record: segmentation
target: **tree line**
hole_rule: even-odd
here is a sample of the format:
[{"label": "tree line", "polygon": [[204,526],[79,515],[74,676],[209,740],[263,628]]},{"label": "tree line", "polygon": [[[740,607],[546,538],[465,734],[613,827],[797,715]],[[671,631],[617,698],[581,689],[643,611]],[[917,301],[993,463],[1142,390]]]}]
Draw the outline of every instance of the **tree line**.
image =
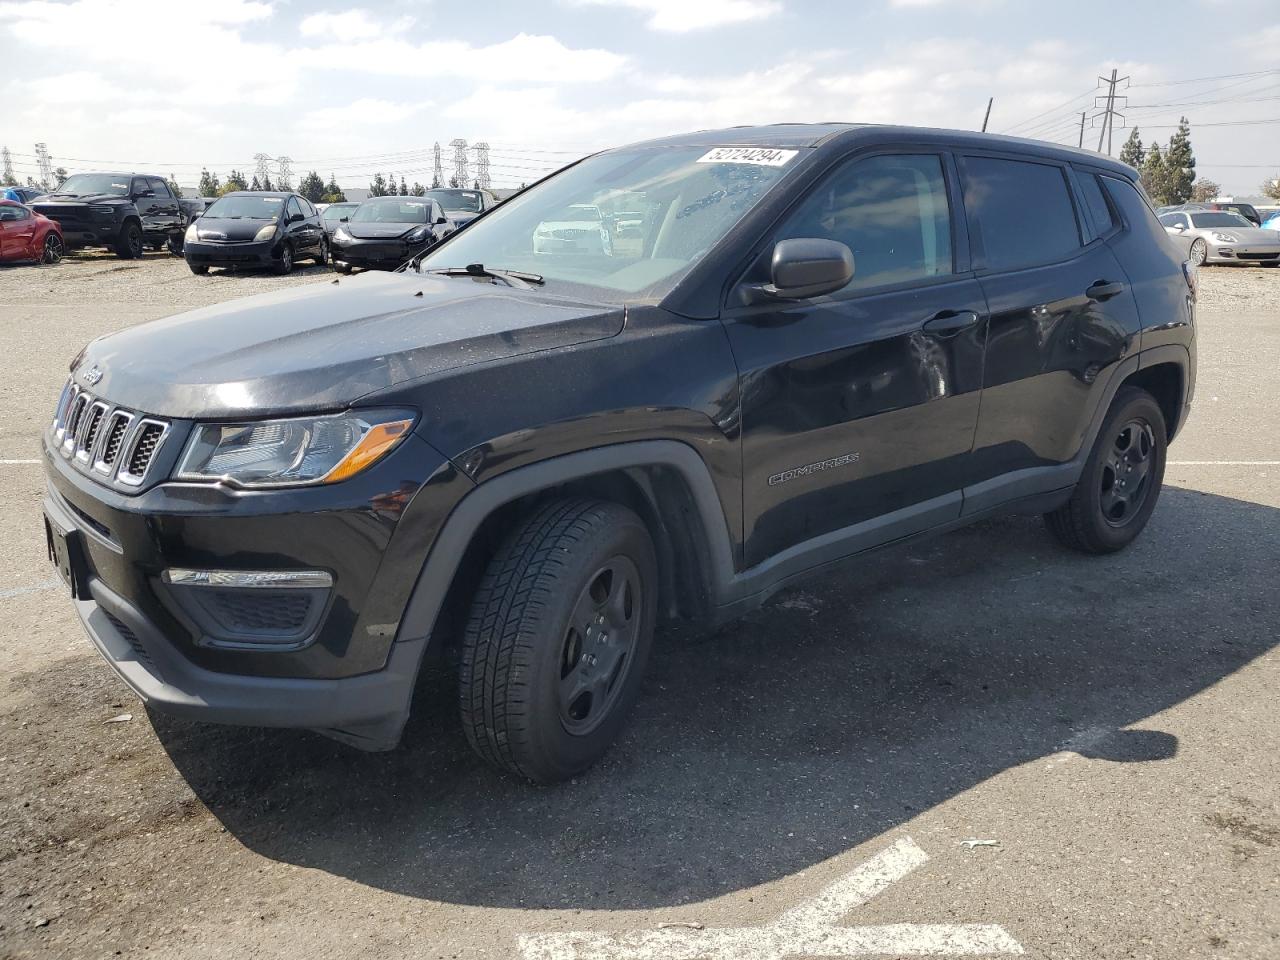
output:
[{"label": "tree line", "polygon": [[[1221,185],[1206,178],[1195,178],[1196,164],[1190,138],[1190,124],[1184,116],[1165,147],[1154,141],[1144,147],[1138,128],[1134,128],[1121,149],[1119,159],[1138,170],[1144,187],[1151,198],[1157,205],[1173,205],[1182,203],[1211,201],[1222,193]],[[1280,199],[1280,175],[1266,179],[1259,189],[1263,194],[1273,199]]]}]

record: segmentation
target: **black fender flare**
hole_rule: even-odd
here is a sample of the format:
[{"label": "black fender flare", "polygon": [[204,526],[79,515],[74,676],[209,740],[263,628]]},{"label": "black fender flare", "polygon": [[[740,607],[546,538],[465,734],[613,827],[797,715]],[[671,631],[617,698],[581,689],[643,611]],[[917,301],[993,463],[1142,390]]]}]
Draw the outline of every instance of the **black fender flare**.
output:
[{"label": "black fender flare", "polygon": [[674,440],[646,440],[603,446],[560,456],[511,470],[479,484],[456,504],[430,548],[399,623],[395,643],[426,639],[433,629],[461,559],[482,523],[497,509],[517,499],[572,481],[624,469],[660,466],[676,470],[686,482],[703,524],[710,567],[708,579],[716,605],[734,574],[734,555],[723,507],[705,462],[690,445]]}]

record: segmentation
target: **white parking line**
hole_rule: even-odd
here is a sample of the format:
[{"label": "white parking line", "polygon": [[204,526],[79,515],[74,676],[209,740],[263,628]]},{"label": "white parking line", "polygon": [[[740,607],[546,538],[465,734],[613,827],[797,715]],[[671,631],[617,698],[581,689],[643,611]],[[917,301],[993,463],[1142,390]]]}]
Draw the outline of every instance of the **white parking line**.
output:
[{"label": "white parking line", "polygon": [[38,464],[42,461],[38,459],[0,459],[0,465],[27,465]]},{"label": "white parking line", "polygon": [[1168,461],[1167,465],[1220,465],[1243,466],[1280,466],[1280,460],[1185,460],[1183,461]]},{"label": "white parking line", "polygon": [[519,938],[523,960],[779,960],[796,957],[850,957],[870,955],[940,956],[1022,955],[1025,949],[998,924],[893,924],[859,927],[835,926],[847,912],[867,902],[929,860],[928,855],[909,838],[904,838],[822,890],[815,898],[784,913],[772,924],[762,927],[710,929],[706,930],[666,927],[615,934],[583,932],[533,934]]},{"label": "white parking line", "polygon": [[54,589],[62,586],[62,582],[59,578],[55,577],[33,586],[11,588],[0,591],[0,600],[42,591]]}]

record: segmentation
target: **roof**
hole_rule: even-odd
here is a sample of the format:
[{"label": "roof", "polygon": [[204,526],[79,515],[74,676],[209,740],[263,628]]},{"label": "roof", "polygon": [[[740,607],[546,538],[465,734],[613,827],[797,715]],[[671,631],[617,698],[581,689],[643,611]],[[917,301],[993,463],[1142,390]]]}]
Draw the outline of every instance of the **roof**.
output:
[{"label": "roof", "polygon": [[221,196],[244,196],[273,197],[286,198],[295,195],[295,191],[270,191],[260,190],[258,191],[249,190],[245,191],[233,191]]},{"label": "roof", "polygon": [[641,142],[629,146],[757,146],[800,149],[834,146],[842,149],[854,146],[907,141],[968,149],[1033,153],[1075,163],[1084,162],[1133,177],[1137,172],[1112,158],[1090,151],[1044,141],[964,130],[893,125],[824,122],[820,123],[790,123],[756,126],[743,126],[699,131]]}]

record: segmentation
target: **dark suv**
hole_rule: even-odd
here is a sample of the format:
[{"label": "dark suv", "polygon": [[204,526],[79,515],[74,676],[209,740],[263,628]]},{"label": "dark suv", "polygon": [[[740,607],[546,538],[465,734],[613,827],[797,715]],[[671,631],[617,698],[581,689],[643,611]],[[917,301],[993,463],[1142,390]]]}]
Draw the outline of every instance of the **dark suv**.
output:
[{"label": "dark suv", "polygon": [[[78,355],[44,440],[48,547],[93,642],[125,682],[154,709],[219,722],[310,728],[370,750],[397,744],[425,653],[456,661],[463,728],[477,752],[500,767],[542,782],[568,777],[591,765],[616,735],[639,690],[656,624],[678,618],[716,624],[744,613],[796,578],[887,544],[950,530],[1002,510],[1036,511],[1065,545],[1093,554],[1119,550],[1140,534],[1158,500],[1168,444],[1186,419],[1193,391],[1195,274],[1168,241],[1130,168],[1087,152],[997,136],[884,126],[784,125],[697,133],[594,154],[525,191],[396,272],[344,278],[201,310],[96,339]],[[633,243],[538,246],[538,229],[577,204],[614,216],[617,202],[641,225]]]}]

